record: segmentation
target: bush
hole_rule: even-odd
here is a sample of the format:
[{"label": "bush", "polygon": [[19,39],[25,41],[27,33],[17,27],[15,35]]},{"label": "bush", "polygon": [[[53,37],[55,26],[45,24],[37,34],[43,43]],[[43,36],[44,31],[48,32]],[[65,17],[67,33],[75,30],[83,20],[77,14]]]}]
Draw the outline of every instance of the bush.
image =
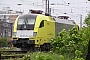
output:
[{"label": "bush", "polygon": [[0,47],[4,47],[8,46],[8,44],[7,37],[2,37],[0,40]]},{"label": "bush", "polygon": [[[52,51],[62,55],[65,56],[66,56],[66,55],[72,59],[74,59],[75,58],[75,60],[78,60],[78,58],[85,58],[86,57],[86,53],[88,48],[88,43],[89,39],[88,38],[90,37],[86,37],[89,35],[85,33],[87,33],[87,29],[85,28],[83,28],[80,30],[77,29],[77,26],[74,26],[73,28],[68,31],[67,31],[64,29],[59,33],[57,38],[51,39],[51,45],[53,46]],[[74,57],[78,57],[76,58]]]},{"label": "bush", "polygon": [[36,53],[32,53],[23,57],[23,60],[65,60],[63,56],[61,55],[56,54],[48,52],[49,53],[38,52],[34,52]]}]

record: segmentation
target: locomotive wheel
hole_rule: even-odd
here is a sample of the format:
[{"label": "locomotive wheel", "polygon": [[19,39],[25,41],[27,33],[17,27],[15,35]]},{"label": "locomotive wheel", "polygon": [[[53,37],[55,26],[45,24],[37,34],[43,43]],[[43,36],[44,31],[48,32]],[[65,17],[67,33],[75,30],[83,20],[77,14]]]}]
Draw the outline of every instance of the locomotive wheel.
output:
[{"label": "locomotive wheel", "polygon": [[41,47],[41,51],[50,51],[50,44],[46,43],[47,44],[43,44]]},{"label": "locomotive wheel", "polygon": [[46,44],[46,51],[50,51],[50,44]]},{"label": "locomotive wheel", "polygon": [[35,48],[35,52],[38,51],[40,51],[40,49],[41,48],[37,47]]},{"label": "locomotive wheel", "polygon": [[30,48],[29,49],[30,52],[35,52],[35,47],[34,46]]},{"label": "locomotive wheel", "polygon": [[40,50],[43,51],[45,51],[45,44],[44,44],[40,46]]}]

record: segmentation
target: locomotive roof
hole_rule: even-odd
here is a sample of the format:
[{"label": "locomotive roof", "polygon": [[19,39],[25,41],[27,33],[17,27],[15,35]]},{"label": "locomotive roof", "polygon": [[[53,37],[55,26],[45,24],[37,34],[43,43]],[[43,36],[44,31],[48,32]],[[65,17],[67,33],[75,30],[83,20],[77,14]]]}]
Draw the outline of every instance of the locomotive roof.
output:
[{"label": "locomotive roof", "polygon": [[37,16],[37,14],[23,14],[25,15],[20,15],[19,18],[36,18]]},{"label": "locomotive roof", "polygon": [[63,15],[57,15],[63,17],[68,17],[69,19],[69,15],[65,14],[61,14]]},{"label": "locomotive roof", "polygon": [[68,20],[56,18],[54,18],[57,23],[59,23],[70,24],[72,25],[76,23],[75,22],[74,20]]}]

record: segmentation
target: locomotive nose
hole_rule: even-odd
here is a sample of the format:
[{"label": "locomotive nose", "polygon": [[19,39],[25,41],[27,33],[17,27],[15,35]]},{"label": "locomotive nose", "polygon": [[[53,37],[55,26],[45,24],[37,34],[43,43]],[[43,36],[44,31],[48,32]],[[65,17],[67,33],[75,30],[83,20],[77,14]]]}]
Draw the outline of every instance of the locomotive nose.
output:
[{"label": "locomotive nose", "polygon": [[16,36],[19,38],[26,38],[33,37],[33,30],[17,30],[17,32]]}]

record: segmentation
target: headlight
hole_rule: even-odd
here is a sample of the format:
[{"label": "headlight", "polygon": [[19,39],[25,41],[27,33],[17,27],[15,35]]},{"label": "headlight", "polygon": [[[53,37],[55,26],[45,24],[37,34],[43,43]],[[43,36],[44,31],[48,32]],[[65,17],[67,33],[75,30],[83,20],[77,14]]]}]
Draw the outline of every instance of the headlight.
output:
[{"label": "headlight", "polygon": [[37,32],[33,32],[33,36],[36,36],[37,34]]},{"label": "headlight", "polygon": [[13,34],[15,37],[17,33],[15,32]]}]

